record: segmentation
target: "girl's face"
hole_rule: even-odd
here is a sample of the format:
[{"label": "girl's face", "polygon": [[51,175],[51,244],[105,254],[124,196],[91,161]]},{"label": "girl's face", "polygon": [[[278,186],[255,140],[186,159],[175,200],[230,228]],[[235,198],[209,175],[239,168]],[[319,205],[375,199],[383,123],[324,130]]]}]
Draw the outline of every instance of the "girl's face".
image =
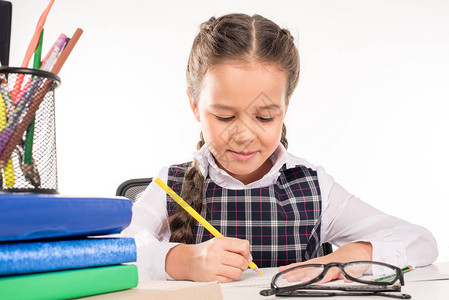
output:
[{"label": "girl's face", "polygon": [[287,110],[285,101],[286,97],[287,77],[286,73],[272,66],[259,64],[241,64],[228,62],[217,65],[208,70],[203,79],[200,89],[199,100],[195,102],[188,91],[191,106],[196,118],[200,122],[205,142],[214,156],[218,166],[243,183],[248,184],[261,178],[271,169],[272,164],[269,158],[279,145],[284,117]]}]

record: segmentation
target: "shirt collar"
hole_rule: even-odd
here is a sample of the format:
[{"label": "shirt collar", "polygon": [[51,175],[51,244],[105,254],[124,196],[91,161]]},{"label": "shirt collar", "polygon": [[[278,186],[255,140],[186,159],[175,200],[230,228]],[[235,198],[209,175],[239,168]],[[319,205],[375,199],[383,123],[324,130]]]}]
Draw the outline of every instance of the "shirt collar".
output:
[{"label": "shirt collar", "polygon": [[224,170],[218,167],[214,158],[207,145],[205,144],[200,149],[194,153],[194,157],[199,164],[200,171],[205,178],[209,175],[212,181],[222,187],[230,189],[243,189],[264,187],[275,183],[279,175],[281,167],[285,164],[287,169],[295,167],[297,165],[303,165],[310,168],[316,168],[306,161],[300,158],[298,158],[287,152],[284,146],[280,144],[273,154],[268,158],[272,161],[273,165],[269,172],[260,179],[254,182],[245,185],[240,181],[232,177]]}]

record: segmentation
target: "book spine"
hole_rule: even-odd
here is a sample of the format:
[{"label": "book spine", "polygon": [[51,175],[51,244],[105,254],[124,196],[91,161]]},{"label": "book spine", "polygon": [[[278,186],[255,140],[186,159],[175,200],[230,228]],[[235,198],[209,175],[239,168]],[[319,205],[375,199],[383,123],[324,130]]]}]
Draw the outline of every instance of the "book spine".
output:
[{"label": "book spine", "polygon": [[114,266],[92,268],[66,271],[53,272],[7,277],[0,277],[0,297],[3,299],[15,300],[16,299],[26,299],[30,300],[37,299],[63,299],[83,297],[98,294],[122,290],[136,287],[138,283],[137,267],[133,265],[120,265]]},{"label": "book spine", "polygon": [[103,235],[119,233],[130,224],[132,215],[132,201],[124,198],[87,198],[65,197],[57,195],[13,194],[6,193],[0,195],[0,237],[0,241],[14,241],[51,238]]},{"label": "book spine", "polygon": [[32,273],[99,266],[112,265],[136,261],[136,246],[133,238],[92,238],[90,239],[56,240],[48,241],[27,242],[13,243],[0,243],[0,276],[19,274]]}]

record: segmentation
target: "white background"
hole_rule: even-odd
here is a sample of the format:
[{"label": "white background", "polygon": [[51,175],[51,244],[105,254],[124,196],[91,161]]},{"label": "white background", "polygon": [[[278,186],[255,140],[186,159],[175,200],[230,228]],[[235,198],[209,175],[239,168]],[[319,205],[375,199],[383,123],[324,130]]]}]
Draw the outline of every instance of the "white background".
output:
[{"label": "white background", "polygon": [[[62,84],[56,92],[57,144],[60,194],[113,196],[118,185],[129,178],[155,176],[160,167],[191,160],[199,134],[199,125],[193,118],[185,91],[185,70],[190,49],[200,23],[213,16],[234,12],[262,15],[291,30],[296,39],[301,59],[301,72],[299,85],[291,101],[286,121],[290,152],[326,169],[346,189],[377,208],[428,228],[436,236],[440,251],[439,261],[449,261],[448,209],[449,125],[449,1],[422,0],[266,1],[228,1],[56,0],[46,22],[43,52],[47,52],[61,32],[71,36],[78,26],[85,31],[61,72]],[[13,18],[10,66],[20,65],[40,15],[47,5],[49,0],[13,0]]]}]

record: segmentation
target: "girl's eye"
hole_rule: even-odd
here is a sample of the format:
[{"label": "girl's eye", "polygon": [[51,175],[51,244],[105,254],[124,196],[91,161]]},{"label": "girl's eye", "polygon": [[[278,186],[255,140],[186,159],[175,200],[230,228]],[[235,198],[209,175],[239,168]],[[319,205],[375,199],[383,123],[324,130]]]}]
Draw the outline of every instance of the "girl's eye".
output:
[{"label": "girl's eye", "polygon": [[220,121],[228,122],[232,120],[234,118],[233,116],[231,117],[224,117],[216,116],[216,118]]},{"label": "girl's eye", "polygon": [[257,119],[258,119],[262,122],[269,122],[273,120],[275,118],[273,117],[257,117]]}]

